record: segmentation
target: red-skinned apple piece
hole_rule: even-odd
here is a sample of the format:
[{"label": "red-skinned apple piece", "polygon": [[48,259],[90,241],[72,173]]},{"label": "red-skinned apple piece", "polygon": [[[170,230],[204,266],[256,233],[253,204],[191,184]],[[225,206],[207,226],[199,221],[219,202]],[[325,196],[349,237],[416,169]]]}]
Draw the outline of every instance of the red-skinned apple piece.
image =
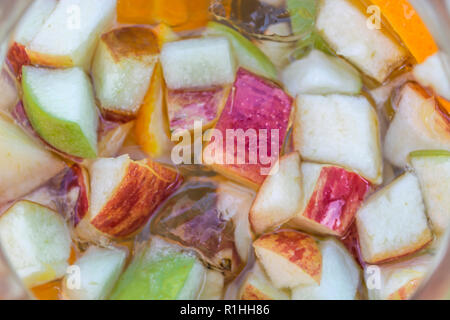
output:
[{"label": "red-skinned apple piece", "polygon": [[[286,136],[293,103],[293,99],[289,96],[276,84],[240,68],[224,109],[215,127],[216,131],[220,132],[227,143],[221,145],[214,137],[203,153],[203,160],[216,171],[251,188],[256,189],[263,183],[272,166],[277,161]],[[245,155],[237,154],[240,143],[244,144]],[[231,137],[226,135],[231,131],[235,134]],[[246,137],[247,134],[255,137],[256,139]],[[226,145],[233,145],[232,151]],[[265,148],[266,154],[262,152]],[[265,135],[260,132],[265,131]]]}]

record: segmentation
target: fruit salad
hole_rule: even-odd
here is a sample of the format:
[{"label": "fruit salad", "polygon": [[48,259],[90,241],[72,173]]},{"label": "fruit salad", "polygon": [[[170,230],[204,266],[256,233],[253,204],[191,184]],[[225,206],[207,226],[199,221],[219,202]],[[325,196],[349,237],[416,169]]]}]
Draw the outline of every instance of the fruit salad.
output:
[{"label": "fruit salad", "polygon": [[408,0],[274,0],[216,1],[46,0],[34,0],[13,31],[1,73],[5,100],[0,106],[0,240],[5,256],[31,296],[39,300],[104,300],[208,300],[231,299],[254,300],[303,300],[410,299],[428,275],[450,222],[450,80],[443,70],[450,57],[440,51],[429,31]]}]

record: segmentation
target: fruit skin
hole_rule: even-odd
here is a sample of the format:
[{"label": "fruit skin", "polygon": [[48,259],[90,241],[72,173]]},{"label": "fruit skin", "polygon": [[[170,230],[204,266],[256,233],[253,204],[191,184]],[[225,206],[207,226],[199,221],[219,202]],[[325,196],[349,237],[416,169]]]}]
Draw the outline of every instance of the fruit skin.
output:
[{"label": "fruit skin", "polygon": [[150,86],[143,103],[137,115],[135,129],[136,140],[143,150],[151,156],[157,158],[169,153],[172,145],[169,136],[169,130],[168,121],[166,113],[166,101],[164,96],[165,88],[162,71],[160,63],[157,63],[154,70]]},{"label": "fruit skin", "polygon": [[256,74],[274,80],[278,79],[277,69],[266,55],[255,45],[241,34],[233,29],[217,22],[209,22],[207,26],[206,35],[213,36],[222,36],[227,38],[230,42],[237,57],[238,63],[240,66]]},{"label": "fruit skin", "polygon": [[[161,203],[179,187],[183,179],[176,171],[163,166],[149,159],[142,162],[131,161],[126,155],[115,159],[97,159],[90,167],[90,176],[91,192],[89,213],[80,223],[77,228],[77,232],[82,239],[96,240],[98,231],[109,237],[116,238],[128,238],[142,228]],[[106,172],[104,168],[114,168],[115,172]],[[114,175],[115,181],[107,181],[112,177],[107,175]],[[106,182],[112,186],[104,186]]]},{"label": "fruit skin", "polygon": [[380,8],[383,15],[388,21],[391,26],[415,58],[419,64],[424,61],[430,56],[434,54],[438,51],[438,47],[429,31],[417,12],[415,10],[408,0],[388,1],[390,0],[371,0],[372,3]]},{"label": "fruit skin", "polygon": [[308,286],[301,286],[294,289],[292,295],[293,300],[356,300],[358,286],[361,284],[361,270],[347,250],[335,239],[327,239],[319,244],[322,255],[323,264],[322,269],[322,275],[320,285],[316,284]]},{"label": "fruit skin", "polygon": [[225,37],[204,37],[203,38],[189,39],[173,42],[166,43],[162,48],[160,58],[164,73],[164,77],[168,88],[176,90],[179,89],[200,89],[229,84],[233,82],[235,78],[235,64],[234,57],[230,43]]},{"label": "fruit skin", "polygon": [[[83,158],[95,158],[97,154],[97,133],[98,119],[92,86],[88,77],[81,69],[75,68],[60,70],[45,69],[25,66],[22,70],[23,101],[26,113],[34,129],[42,138],[56,149],[73,156]],[[61,101],[72,99],[71,112],[63,112]],[[48,98],[43,88],[44,84],[54,89]]]},{"label": "fruit skin", "polygon": [[397,105],[397,112],[386,133],[384,149],[386,158],[394,165],[398,167],[403,167],[407,165],[409,155],[412,151],[435,149],[450,150],[450,120],[444,112],[439,107],[434,97],[430,96],[422,87],[415,83],[406,83],[400,90]]},{"label": "fruit skin", "polygon": [[434,232],[439,235],[444,234],[450,223],[450,199],[448,196],[450,192],[450,152],[442,150],[425,150],[423,151],[417,151],[410,154],[410,162],[420,182],[428,216],[430,218],[432,227]]},{"label": "fruit skin", "polygon": [[249,218],[251,222],[253,230],[258,234],[263,233],[268,230],[276,227],[289,220],[297,214],[301,207],[301,200],[303,196],[302,184],[301,161],[300,156],[298,152],[294,152],[282,157],[274,168],[277,172],[268,176],[262,185],[252,206]]},{"label": "fruit skin", "polygon": [[65,163],[60,159],[49,152],[39,145],[28,136],[18,127],[1,115],[0,116],[0,166],[3,170],[0,170],[0,206],[27,194],[60,172],[65,168]]},{"label": "fruit skin", "polygon": [[165,242],[157,237],[153,237],[150,244],[147,244],[136,253],[131,263],[121,277],[110,298],[112,300],[191,300],[197,298],[204,283],[206,275],[206,271],[204,267],[191,252],[184,251],[180,248]]},{"label": "fruit skin", "polygon": [[[267,140],[259,135],[256,148],[246,142],[245,149],[246,157],[256,156],[256,164],[239,164],[236,137],[233,137],[234,141],[233,154],[226,155],[226,144],[219,147],[213,141],[208,145],[222,157],[219,159],[211,159],[212,155],[208,152],[208,148],[204,148],[203,161],[209,165],[216,171],[253,189],[258,189],[266,177],[261,171],[265,170],[270,171],[270,165],[263,163],[258,151],[262,146],[267,148],[267,155],[270,159],[271,164],[276,163],[286,136],[293,103],[293,99],[289,96],[277,85],[242,68],[238,70],[236,79],[227,102],[214,129],[220,131],[225,140],[227,129],[240,130],[244,133],[248,130],[254,130],[258,132],[265,129],[267,133]],[[275,141],[272,141],[272,130],[278,130],[278,148],[274,148]],[[229,156],[234,159],[232,164],[226,163]]]},{"label": "fruit skin", "polygon": [[169,121],[170,129],[172,132],[178,130],[194,130],[195,121],[201,121],[203,129],[211,127],[217,120],[227,100],[230,89],[228,85],[225,87],[217,87],[204,90],[166,90],[166,98]]},{"label": "fruit skin", "polygon": [[416,252],[427,246],[433,239],[433,234],[429,228],[418,179],[411,173],[406,173],[368,199],[365,204],[358,212],[356,221],[362,255],[365,262],[372,264],[379,264],[403,257]]},{"label": "fruit skin", "polygon": [[109,112],[132,116],[136,115],[149,89],[155,66],[157,62],[159,50],[156,36],[152,30],[148,28],[136,26],[124,27],[115,29],[102,35],[93,60],[92,69],[93,81],[96,91],[96,95],[103,109]]},{"label": "fruit skin", "polygon": [[310,231],[321,234],[332,235],[341,237],[345,235],[355,218],[357,212],[371,188],[371,184],[357,174],[335,166],[304,163],[302,169],[304,196],[303,204],[297,212],[297,216],[289,222],[289,226],[306,231]]},{"label": "fruit skin", "polygon": [[64,299],[75,300],[104,300],[111,292],[122,271],[126,261],[127,251],[113,247],[105,248],[91,246],[85,252],[82,257],[77,260],[72,266],[78,266],[81,279],[80,288],[73,288],[69,287],[71,275],[67,275],[63,280],[62,295]]},{"label": "fruit skin", "polygon": [[[116,4],[116,0],[104,0],[100,1],[82,0],[63,0],[58,2],[55,9],[45,22],[31,42],[27,47],[28,54],[33,64],[37,65],[60,68],[75,67],[80,67],[87,71],[90,69],[91,60],[95,50],[96,45],[102,31],[113,24]],[[80,10],[74,9],[74,5]]]},{"label": "fruit skin", "polygon": [[[276,232],[264,235],[255,241],[253,245],[255,249],[257,258],[262,264],[273,284],[278,288],[294,288],[300,285],[314,284],[315,283],[319,284],[321,280],[322,266],[322,257],[316,241],[311,236],[298,232],[290,230],[281,230]],[[283,261],[291,267],[289,272],[280,266],[280,261]],[[298,274],[292,274],[294,267]],[[269,251],[274,255],[267,256]]]},{"label": "fruit skin", "polygon": [[271,281],[265,273],[262,267],[259,262],[255,262],[255,264],[248,274],[240,290],[239,297],[242,300],[290,300],[288,293],[283,290],[278,289],[274,287]]},{"label": "fruit skin", "polygon": [[359,94],[362,88],[362,80],[358,71],[345,61],[337,57],[330,56],[318,50],[312,50],[308,56],[292,63],[282,72],[282,80],[289,93],[293,96],[297,96],[297,94],[330,94],[334,93],[349,94]]},{"label": "fruit skin", "polygon": [[383,166],[378,115],[367,99],[363,96],[350,96],[333,94],[328,96],[310,95],[298,95],[296,102],[297,109],[294,119],[293,138],[294,148],[299,151],[305,161],[332,164],[354,171],[374,184],[382,184]]},{"label": "fruit skin", "polygon": [[71,240],[69,231],[62,217],[56,212],[33,202],[25,201],[19,201],[9,208],[7,212],[2,215],[0,219],[0,239],[6,254],[14,269],[25,284],[29,288],[50,282],[64,276],[67,267],[71,251]]},{"label": "fruit skin", "polygon": [[[372,30],[367,27],[367,16],[349,0],[326,0],[321,3],[316,24],[318,31],[337,54],[344,57],[353,63],[366,74],[381,83],[385,81],[388,77],[396,68],[400,67],[407,57],[407,51],[380,30]],[[345,22],[344,24],[341,17],[345,17]]]}]

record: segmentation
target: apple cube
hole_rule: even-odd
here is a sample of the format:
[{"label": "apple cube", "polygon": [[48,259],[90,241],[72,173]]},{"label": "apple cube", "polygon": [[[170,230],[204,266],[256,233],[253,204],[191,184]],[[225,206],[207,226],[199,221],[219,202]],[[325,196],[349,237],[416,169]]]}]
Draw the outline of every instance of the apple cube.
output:
[{"label": "apple cube", "polygon": [[336,166],[324,165],[309,163],[303,163],[301,169],[303,180],[303,200],[301,205],[295,216],[289,223],[290,227],[298,228],[302,230],[321,234],[338,236],[340,237],[344,236],[356,217],[356,214],[370,189],[370,183],[357,174]]},{"label": "apple cube", "polygon": [[301,201],[303,196],[302,185],[301,158],[298,152],[294,152],[281,158],[278,164],[274,166],[272,174],[267,177],[259,190],[255,201],[250,212],[250,219],[253,229],[257,234],[261,234],[268,230],[281,225],[295,216],[301,208]]},{"label": "apple cube", "polygon": [[300,286],[294,289],[292,293],[293,300],[354,300],[357,295],[357,290],[361,282],[361,270],[350,254],[337,240],[329,239],[320,243],[320,248],[322,255],[322,275],[320,284],[316,284],[307,286]]},{"label": "apple cube", "polygon": [[214,270],[208,269],[206,272],[206,277],[205,284],[200,295],[199,300],[222,300],[223,297],[225,277],[222,273]]},{"label": "apple cube", "polygon": [[[65,299],[74,300],[105,300],[111,292],[124,267],[127,255],[126,251],[115,248],[103,248],[92,246],[70,267],[78,267],[74,274],[68,273],[63,280],[62,295]],[[72,278],[77,272],[80,276],[80,283],[72,283]]]},{"label": "apple cube", "polygon": [[150,244],[141,249],[134,257],[131,263],[121,277],[110,298],[114,300],[192,300],[198,298],[204,285],[206,276],[206,269],[193,253],[183,250],[179,247],[168,243],[156,237],[153,237]]},{"label": "apple cube", "polygon": [[23,70],[22,84],[24,107],[33,128],[45,141],[61,152],[80,158],[95,158],[97,154],[97,137],[98,117],[92,87],[88,77],[80,68],[73,68],[62,70],[40,68],[25,66]]},{"label": "apple cube", "polygon": [[411,154],[411,163],[420,182],[428,216],[430,218],[433,230],[438,234],[442,234],[446,231],[450,224],[450,151],[445,151],[432,150],[428,151],[418,151]]},{"label": "apple cube", "polygon": [[423,255],[401,262],[385,264],[380,266],[367,266],[365,274],[366,282],[369,288],[368,292],[370,300],[406,300],[411,298],[427,275],[431,270],[433,257],[429,255]]},{"label": "apple cube", "polygon": [[55,8],[57,4],[57,0],[35,0],[30,5],[20,20],[13,33],[12,39],[13,43],[10,49],[9,49],[6,62],[14,75],[20,76],[23,65],[27,65],[31,64],[30,58],[26,52],[26,48],[31,42]]},{"label": "apple cube", "polygon": [[356,172],[366,179],[373,183],[378,184],[382,183],[382,159],[378,117],[376,112],[364,96],[329,95],[325,96],[311,95],[298,95],[297,100],[297,111],[294,121],[293,140],[295,149],[299,151],[304,159],[309,161],[339,165]]},{"label": "apple cube", "polygon": [[33,64],[55,67],[81,67],[88,71],[99,37],[103,30],[113,23],[115,14],[116,0],[103,0],[99,1],[85,0],[60,0],[53,11],[27,47],[27,51]]},{"label": "apple cube", "polygon": [[386,158],[394,165],[399,167],[403,167],[407,165],[409,154],[414,151],[423,150],[450,150],[450,121],[439,108],[436,100],[432,97],[422,88],[418,85],[413,83],[409,83],[401,88],[399,95],[397,108],[395,116],[388,129],[385,139],[384,149]]},{"label": "apple cube", "polygon": [[[193,180],[185,186],[183,190],[166,202],[158,215],[152,220],[151,227],[152,233],[174,241],[185,247],[191,248],[197,252],[203,260],[212,267],[222,272],[228,280],[238,274],[244,266],[244,260],[251,245],[251,236],[247,237],[241,230],[242,234],[237,233],[234,222],[239,222],[242,216],[246,215],[247,221],[252,199],[250,194],[242,189],[242,195],[238,193],[241,189],[228,185],[222,187],[214,180]],[[238,251],[236,240],[239,240],[243,249]],[[238,234],[242,239],[237,238]],[[241,254],[245,256],[241,259]],[[247,249],[243,244],[246,243]]]},{"label": "apple cube", "polygon": [[218,87],[204,90],[174,90],[168,89],[166,96],[168,117],[171,131],[180,130],[193,130],[195,121],[201,121],[203,128],[211,127],[217,120],[228,98],[229,88]]},{"label": "apple cube", "polygon": [[252,72],[267,78],[277,80],[277,70],[269,58],[256,46],[252,42],[237,31],[223,24],[216,22],[209,22],[207,26],[206,35],[226,37],[230,42],[237,59],[238,65]]},{"label": "apple cube", "polygon": [[430,87],[438,94],[450,101],[450,81],[448,76],[446,72],[445,73],[446,68],[450,63],[450,59],[448,55],[443,52],[438,52],[430,57],[424,62],[415,66],[413,72],[414,76],[420,83],[422,85],[426,87]]},{"label": "apple cube", "polygon": [[158,57],[159,50],[157,40],[151,29],[137,26],[132,26],[115,29],[102,35],[93,60],[92,69],[93,81],[97,97],[103,110],[107,112],[129,115],[135,116],[143,102],[146,94],[150,86],[152,76]]},{"label": "apple cube", "polygon": [[337,57],[330,56],[318,50],[313,50],[309,55],[290,64],[282,73],[282,81],[288,92],[294,97],[300,94],[329,94],[333,93],[348,94],[359,94],[362,88],[362,80],[357,70],[345,61]]},{"label": "apple cube", "polygon": [[155,158],[157,158],[170,153],[172,145],[172,143],[169,137],[169,127],[166,112],[166,101],[164,95],[165,87],[162,70],[160,63],[157,63],[154,70],[150,86],[143,103],[138,113],[134,132],[138,143],[144,152]]},{"label": "apple cube", "polygon": [[[251,188],[256,189],[260,186],[270,172],[271,166],[275,164],[278,158],[286,136],[293,103],[293,99],[286,94],[279,86],[274,83],[259,77],[243,69],[240,69],[224,109],[215,127],[214,133],[221,136],[215,136],[213,141],[204,149],[203,161],[216,171]],[[222,139],[227,143],[222,143]]]},{"label": "apple cube", "polygon": [[118,158],[101,158],[92,163],[89,170],[90,178],[90,202],[88,214],[81,220],[76,230],[81,239],[94,240],[99,240],[99,233],[107,237],[120,238],[128,238],[142,228],[161,203],[179,187],[182,181],[181,176],[175,171],[158,164],[150,160],[146,162],[137,162],[131,160],[125,155]]},{"label": "apple cube", "polygon": [[60,172],[65,168],[65,163],[37,144],[18,127],[0,115],[0,150],[2,150],[0,157],[0,195],[0,204],[4,204],[27,194]]},{"label": "apple cube", "polygon": [[290,230],[283,230],[263,235],[253,243],[258,260],[260,261],[272,282],[276,288],[294,288],[303,285],[320,284],[322,271],[322,256],[317,243],[313,237],[302,233]]},{"label": "apple cube", "polygon": [[409,255],[423,248],[433,240],[433,234],[429,228],[419,183],[418,179],[412,173],[406,173],[389,185],[369,198],[365,204],[360,210],[357,215],[357,225],[362,255],[365,262],[373,264],[381,263]]},{"label": "apple cube", "polygon": [[338,55],[342,56],[354,64],[366,74],[379,82],[384,82],[391,73],[397,68],[401,66],[407,57],[407,51],[394,40],[381,30],[367,27],[368,18],[351,0],[324,0],[321,4],[317,18],[316,27],[327,42]]},{"label": "apple cube", "polygon": [[253,268],[249,271],[247,276],[240,290],[239,298],[242,300],[290,300],[290,297],[286,290],[278,289],[273,285],[262,267],[259,262],[255,262]]},{"label": "apple cube", "polygon": [[0,219],[0,240],[5,253],[16,272],[28,288],[31,288],[61,278],[66,272],[71,251],[71,240],[69,230],[66,225],[63,218],[56,212],[38,204],[27,201],[19,201],[9,208],[7,212],[2,215]]},{"label": "apple cube", "polygon": [[204,38],[190,39],[166,43],[163,47],[161,53],[161,61],[167,86],[171,89],[191,89],[206,88],[214,86],[219,86],[232,83],[235,78],[235,62],[231,46],[228,40],[223,37],[206,37]]}]

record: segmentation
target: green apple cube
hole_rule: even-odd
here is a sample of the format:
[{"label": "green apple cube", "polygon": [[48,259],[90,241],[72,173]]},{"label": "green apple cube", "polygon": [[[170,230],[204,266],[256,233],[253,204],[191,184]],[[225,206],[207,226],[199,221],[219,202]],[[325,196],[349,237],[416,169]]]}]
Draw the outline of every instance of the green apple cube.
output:
[{"label": "green apple cube", "polygon": [[[125,264],[127,255],[126,251],[114,247],[108,248],[103,248],[91,246],[83,255],[72,267],[80,268],[72,274],[68,273],[63,282],[63,297],[72,300],[104,300],[111,292],[122,271]],[[76,276],[76,272],[79,272],[80,282],[77,288],[75,281],[72,284],[72,277]]]},{"label": "green apple cube", "polygon": [[206,37],[204,38],[190,39],[167,43],[163,47],[161,53],[161,61],[167,86],[171,89],[180,89],[207,88],[215,86],[219,86],[232,83],[235,78],[235,62],[231,46],[226,37]]},{"label": "green apple cube", "polygon": [[190,300],[198,298],[206,277],[206,269],[198,259],[192,254],[184,251],[176,246],[167,243],[159,238],[154,237],[150,245],[143,248],[135,257],[120,279],[110,298],[114,300]]},{"label": "green apple cube", "polygon": [[441,234],[445,232],[449,226],[450,218],[450,152],[442,150],[425,150],[411,153],[410,157],[410,161],[420,182],[428,215],[431,221],[433,229],[437,234]]},{"label": "green apple cube", "polygon": [[226,37],[230,42],[240,66],[252,72],[270,79],[277,79],[277,72],[276,68],[269,58],[255,45],[251,41],[235,30],[220,23],[214,22],[209,22],[207,26],[206,34],[212,36],[219,36]]},{"label": "green apple cube", "polygon": [[282,74],[282,81],[289,94],[295,97],[299,94],[330,94],[334,93],[347,94],[359,94],[362,88],[362,80],[357,70],[352,66],[340,58],[330,56],[318,50],[313,50],[309,55],[302,59],[295,61],[284,70]]},{"label": "green apple cube", "polygon": [[66,225],[63,218],[57,213],[39,204],[27,201],[20,201],[13,205],[0,219],[0,242],[8,259],[19,276],[24,282],[27,287],[30,288],[61,278],[66,272],[71,251],[71,240],[69,230]]},{"label": "green apple cube", "polygon": [[22,84],[24,105],[28,117],[35,131],[48,143],[61,152],[81,158],[95,158],[97,154],[97,137],[98,117],[91,83],[87,75],[79,68],[73,68],[62,70],[40,68],[25,66],[23,70]]}]

